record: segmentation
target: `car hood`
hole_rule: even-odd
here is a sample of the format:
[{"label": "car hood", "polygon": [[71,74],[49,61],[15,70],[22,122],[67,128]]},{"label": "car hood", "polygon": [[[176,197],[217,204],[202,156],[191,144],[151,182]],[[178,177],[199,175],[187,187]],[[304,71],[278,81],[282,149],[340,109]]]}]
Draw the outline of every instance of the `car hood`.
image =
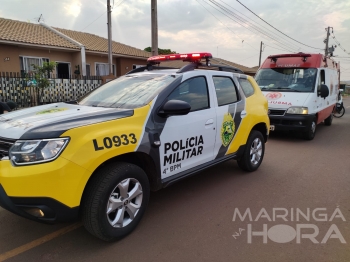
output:
[{"label": "car hood", "polygon": [[58,137],[67,130],[77,127],[116,119],[126,117],[132,116],[135,111],[128,109],[121,109],[83,106],[64,103],[56,103],[54,104],[44,105],[16,111],[4,114],[0,116],[0,137],[12,139],[41,139]]},{"label": "car hood", "polygon": [[283,109],[287,109],[292,106],[304,106],[305,103],[310,95],[310,93],[292,92],[269,92],[263,91],[264,96],[267,98],[268,102],[268,107],[270,108]]}]

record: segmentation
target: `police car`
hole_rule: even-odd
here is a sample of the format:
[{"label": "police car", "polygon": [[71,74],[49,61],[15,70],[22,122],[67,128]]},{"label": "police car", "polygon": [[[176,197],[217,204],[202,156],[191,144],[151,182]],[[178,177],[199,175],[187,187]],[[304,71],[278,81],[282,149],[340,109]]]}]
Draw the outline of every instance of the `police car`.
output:
[{"label": "police car", "polygon": [[[111,241],[125,236],[135,228],[142,217],[149,201],[150,190],[158,190],[221,162],[234,159],[243,170],[255,171],[262,162],[269,131],[269,119],[267,113],[267,101],[253,78],[234,68],[210,65],[211,53],[191,53],[149,57],[147,66],[135,69],[126,75],[107,83],[78,101],[45,105],[5,114],[0,116],[0,206],[23,217],[42,222],[69,221],[81,215],[84,226],[92,234],[106,241]],[[159,66],[161,61],[183,60],[191,63],[179,69],[165,69]]]}]

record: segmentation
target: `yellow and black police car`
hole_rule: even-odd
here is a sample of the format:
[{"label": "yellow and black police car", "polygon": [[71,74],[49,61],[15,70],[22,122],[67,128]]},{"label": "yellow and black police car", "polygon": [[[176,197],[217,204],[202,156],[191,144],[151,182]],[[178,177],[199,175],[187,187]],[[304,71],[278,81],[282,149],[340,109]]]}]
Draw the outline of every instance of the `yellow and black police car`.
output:
[{"label": "yellow and black police car", "polygon": [[[207,168],[227,160],[235,159],[243,170],[255,171],[262,162],[269,129],[269,119],[267,115],[267,102],[253,78],[244,74],[239,69],[210,64],[211,53],[191,53],[149,57],[147,66],[135,69],[124,76],[109,82],[77,101],[44,105],[5,114],[0,116],[0,205],[11,212],[33,220],[44,222],[66,221],[81,217],[85,228],[94,235],[106,241],[112,241],[128,234],[137,226],[145,211],[149,200],[150,190],[158,190]],[[180,60],[192,62],[179,69],[166,69],[159,67],[159,63],[168,60]]]}]

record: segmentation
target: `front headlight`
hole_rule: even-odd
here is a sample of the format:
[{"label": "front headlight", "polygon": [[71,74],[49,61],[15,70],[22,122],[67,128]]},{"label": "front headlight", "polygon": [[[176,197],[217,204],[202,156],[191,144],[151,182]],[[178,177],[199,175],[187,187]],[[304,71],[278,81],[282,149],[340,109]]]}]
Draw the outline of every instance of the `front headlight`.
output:
[{"label": "front headlight", "polygon": [[292,107],[288,108],[288,109],[286,113],[289,114],[308,114],[308,108],[306,107]]},{"label": "front headlight", "polygon": [[10,160],[16,165],[27,165],[31,164],[47,162],[56,159],[66,146],[70,138],[58,138],[56,139],[30,140],[19,140],[10,148],[9,152]]}]

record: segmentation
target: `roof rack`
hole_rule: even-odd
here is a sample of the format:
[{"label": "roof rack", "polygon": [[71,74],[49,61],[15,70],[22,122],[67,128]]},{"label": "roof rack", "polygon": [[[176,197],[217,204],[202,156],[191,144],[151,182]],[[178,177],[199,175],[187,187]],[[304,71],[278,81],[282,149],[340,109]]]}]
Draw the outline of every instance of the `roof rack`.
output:
[{"label": "roof rack", "polygon": [[216,64],[207,63],[205,64],[198,62],[193,62],[189,64],[184,66],[177,71],[176,73],[181,73],[194,70],[194,69],[198,69],[200,67],[208,68],[208,69],[217,67],[220,70],[218,71],[223,71],[237,73],[244,74],[244,72],[240,69],[235,67],[218,65]]},{"label": "roof rack", "polygon": [[139,72],[142,72],[146,70],[149,71],[156,70],[171,69],[175,69],[177,68],[170,67],[166,67],[154,66],[154,64],[150,64],[150,63],[145,66],[141,66],[143,67],[136,68],[130,71],[125,74],[126,75]]}]

